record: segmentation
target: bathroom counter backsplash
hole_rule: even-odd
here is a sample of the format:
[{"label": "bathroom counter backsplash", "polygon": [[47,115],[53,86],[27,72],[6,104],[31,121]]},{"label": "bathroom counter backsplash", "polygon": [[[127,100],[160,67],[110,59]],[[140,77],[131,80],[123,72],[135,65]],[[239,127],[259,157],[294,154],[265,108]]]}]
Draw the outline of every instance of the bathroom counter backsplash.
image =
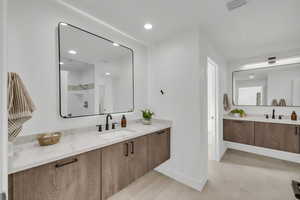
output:
[{"label": "bathroom counter backsplash", "polygon": [[[171,128],[173,122],[166,120],[162,120],[154,119],[152,125],[144,125],[138,120],[128,122],[128,126],[125,128],[120,128],[104,132],[98,132],[95,127],[90,127],[63,131],[63,136],[58,144],[43,147],[39,146],[38,141],[32,136],[25,136],[24,138],[20,137],[13,146],[14,150],[13,156],[9,157],[9,174],[15,173],[21,171],[49,163],[72,156],[107,146],[124,141],[141,136],[167,128]],[[112,138],[101,137],[101,135],[110,132],[118,131],[119,130],[128,130],[132,133],[123,136]]]},{"label": "bathroom counter backsplash", "polygon": [[262,122],[271,123],[287,124],[296,125],[300,125],[300,120],[294,121],[290,119],[290,116],[283,116],[283,118],[282,119],[278,119],[278,116],[276,116],[276,119],[272,119],[269,115],[269,119],[268,119],[263,115],[248,115],[244,117],[235,117],[229,114],[225,114],[223,117],[223,119],[233,120],[248,121]]}]

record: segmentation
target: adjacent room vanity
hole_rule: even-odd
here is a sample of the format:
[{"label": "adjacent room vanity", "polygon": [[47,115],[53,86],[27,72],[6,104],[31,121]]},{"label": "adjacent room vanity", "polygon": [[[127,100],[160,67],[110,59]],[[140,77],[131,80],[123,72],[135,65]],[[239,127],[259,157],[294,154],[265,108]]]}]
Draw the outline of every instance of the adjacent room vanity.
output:
[{"label": "adjacent room vanity", "polygon": [[283,120],[264,119],[258,117],[254,117],[236,118],[228,116],[225,116],[223,122],[223,128],[224,132],[223,137],[225,141],[249,145],[287,152],[300,154],[300,125],[299,121]]},{"label": "adjacent room vanity", "polygon": [[139,123],[130,124],[128,128],[106,133],[99,133],[95,131],[66,135],[59,144],[47,147],[40,147],[34,142],[27,144],[20,145],[19,150],[10,161],[9,190],[11,200],[64,200],[68,199],[77,200],[104,200],[121,190],[137,179],[164,162],[170,158],[170,122],[160,121],[156,121],[152,125],[146,126]]},{"label": "adjacent room vanity", "polygon": [[[291,115],[294,111],[299,116],[300,97],[299,88],[299,74],[300,72],[299,63],[291,61],[282,63],[275,57],[271,57],[265,62],[242,65],[232,68],[231,78],[233,79],[231,85],[232,89],[230,94],[233,107],[229,114],[224,115],[223,120],[223,138],[225,142],[225,147],[248,152],[284,160],[300,163],[300,120],[291,120]],[[246,115],[241,117],[241,112],[235,116],[234,112],[240,110]]]}]

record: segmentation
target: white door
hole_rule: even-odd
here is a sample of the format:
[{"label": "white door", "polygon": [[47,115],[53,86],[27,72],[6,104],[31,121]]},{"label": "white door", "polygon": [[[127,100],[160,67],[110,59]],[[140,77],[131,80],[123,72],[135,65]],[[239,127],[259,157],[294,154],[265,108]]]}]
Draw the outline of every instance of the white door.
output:
[{"label": "white door", "polygon": [[208,104],[208,152],[208,156],[209,160],[216,160],[216,130],[217,110],[217,68],[215,64],[209,59],[208,58],[207,77],[207,88],[208,94],[207,98]]},{"label": "white door", "polygon": [[7,144],[7,126],[6,97],[7,99],[6,90],[7,79],[6,62],[6,0],[0,0],[0,56],[0,110],[0,164],[0,199],[2,200],[7,199]]}]

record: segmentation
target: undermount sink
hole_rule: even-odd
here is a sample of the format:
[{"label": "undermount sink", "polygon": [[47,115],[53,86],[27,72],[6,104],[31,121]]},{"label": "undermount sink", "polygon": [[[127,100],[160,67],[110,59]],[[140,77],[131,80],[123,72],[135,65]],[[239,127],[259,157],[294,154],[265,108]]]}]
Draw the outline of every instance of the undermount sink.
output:
[{"label": "undermount sink", "polygon": [[102,137],[104,139],[116,139],[129,136],[130,135],[134,133],[136,131],[128,130],[130,129],[126,129],[124,130],[116,130],[114,131],[101,134],[100,133],[100,137]]}]

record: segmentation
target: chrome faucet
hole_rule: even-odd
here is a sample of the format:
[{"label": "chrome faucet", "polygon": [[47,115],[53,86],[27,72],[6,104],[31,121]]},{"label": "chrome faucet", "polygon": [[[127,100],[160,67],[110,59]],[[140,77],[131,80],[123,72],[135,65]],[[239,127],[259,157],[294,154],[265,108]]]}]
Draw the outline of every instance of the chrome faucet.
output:
[{"label": "chrome faucet", "polygon": [[109,130],[109,119],[112,120],[112,118],[111,114],[107,114],[106,119],[105,130]]}]

